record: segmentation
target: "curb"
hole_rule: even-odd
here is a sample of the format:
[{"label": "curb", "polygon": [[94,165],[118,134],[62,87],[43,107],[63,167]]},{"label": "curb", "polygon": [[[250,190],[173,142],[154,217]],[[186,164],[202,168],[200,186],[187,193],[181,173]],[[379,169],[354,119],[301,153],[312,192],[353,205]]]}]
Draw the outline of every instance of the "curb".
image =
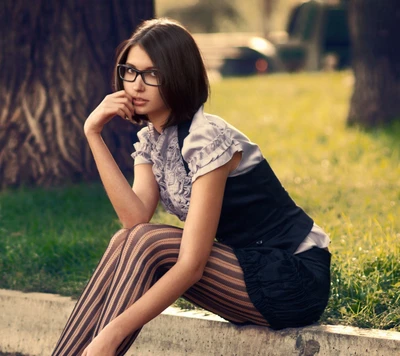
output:
[{"label": "curb", "polygon": [[[382,356],[400,355],[400,332],[365,329],[342,326],[321,325],[275,331],[264,327],[250,326],[238,327],[225,321],[219,317],[202,311],[185,312],[171,307],[145,326],[127,356],[149,355],[178,356],[184,355],[203,356],[209,355],[228,356],[255,356],[259,355],[276,356],[298,355],[311,356],[351,356],[355,355]],[[18,291],[0,290],[0,353],[19,353],[31,356],[45,356],[50,354],[75,303],[71,298],[41,293],[23,293]]]}]

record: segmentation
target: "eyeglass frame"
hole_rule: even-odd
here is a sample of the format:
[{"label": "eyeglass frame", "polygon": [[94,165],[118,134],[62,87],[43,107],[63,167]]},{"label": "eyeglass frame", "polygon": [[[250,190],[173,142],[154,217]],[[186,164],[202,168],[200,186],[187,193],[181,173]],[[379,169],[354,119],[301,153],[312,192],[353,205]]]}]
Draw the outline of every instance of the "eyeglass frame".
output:
[{"label": "eyeglass frame", "polygon": [[[143,83],[147,84],[145,85],[156,87],[161,86],[161,83],[157,84],[149,84],[145,81],[144,76],[145,73],[158,72],[157,70],[153,69],[141,71],[135,68],[130,65],[126,64],[118,64],[117,67],[118,75],[121,80],[124,81],[132,83],[135,82],[139,74],[141,76]],[[120,68],[125,68],[133,70],[136,74],[135,78],[132,80],[127,80],[122,77],[120,72]]]}]

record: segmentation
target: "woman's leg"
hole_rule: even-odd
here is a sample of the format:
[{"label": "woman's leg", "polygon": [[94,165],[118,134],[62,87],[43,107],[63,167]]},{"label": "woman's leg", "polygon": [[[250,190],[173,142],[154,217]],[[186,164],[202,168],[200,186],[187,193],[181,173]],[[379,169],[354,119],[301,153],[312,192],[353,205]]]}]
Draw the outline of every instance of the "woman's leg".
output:
[{"label": "woman's leg", "polygon": [[201,280],[194,285],[183,296],[195,304],[216,314],[230,321],[237,323],[246,323],[250,322],[258,325],[269,326],[268,322],[265,319],[254,306],[249,297],[244,280],[243,272],[235,255],[230,247],[219,243],[214,243],[212,251]]},{"label": "woman's leg", "polygon": [[[124,311],[138,299],[172,266],[176,263],[178,257],[182,233],[181,229],[164,225],[141,224],[130,230],[126,239],[117,268],[101,312],[93,337],[99,333],[108,323]],[[266,321],[254,307],[247,294],[242,271],[232,250],[228,247],[219,243],[215,243],[203,275],[202,279],[186,292],[184,296],[198,305],[232,321],[240,323],[249,321],[260,325],[268,325]],[[141,330],[137,330],[119,346],[117,355],[125,354]]]},{"label": "woman's leg", "polygon": [[74,308],[56,346],[53,352],[52,356],[60,355],[65,356],[72,355],[76,355],[79,349],[81,353],[92,338],[94,329],[96,325],[108,289],[112,279],[124,244],[129,230],[124,228],[115,233],[111,239],[107,249],[104,254],[95,271]]}]

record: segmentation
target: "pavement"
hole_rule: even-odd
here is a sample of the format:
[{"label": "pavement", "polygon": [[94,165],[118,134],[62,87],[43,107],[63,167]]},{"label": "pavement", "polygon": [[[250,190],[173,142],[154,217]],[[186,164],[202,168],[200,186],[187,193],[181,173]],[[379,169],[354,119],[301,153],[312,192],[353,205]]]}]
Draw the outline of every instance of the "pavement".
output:
[{"label": "pavement", "polygon": [[[179,356],[183,355],[200,356],[255,356],[259,355],[276,356],[300,355],[305,356],[353,356],[357,355],[380,356],[400,356],[400,332],[365,329],[344,326],[324,325],[317,325],[301,328],[292,328],[276,331],[263,327],[252,326],[238,327],[227,322],[218,316],[202,311],[184,311],[171,307],[145,326],[127,356],[155,356]],[[52,350],[75,303],[71,298],[51,294],[37,293],[23,293],[18,291],[0,290],[0,356],[42,356],[51,355]]]}]

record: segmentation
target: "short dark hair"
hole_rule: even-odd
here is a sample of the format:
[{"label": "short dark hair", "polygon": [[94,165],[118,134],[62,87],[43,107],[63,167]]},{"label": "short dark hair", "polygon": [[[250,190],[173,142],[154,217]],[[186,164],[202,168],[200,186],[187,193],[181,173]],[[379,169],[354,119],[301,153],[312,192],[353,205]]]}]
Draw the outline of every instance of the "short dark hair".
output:
[{"label": "short dark hair", "polygon": [[[173,20],[165,18],[146,20],[137,28],[130,38],[121,43],[117,50],[116,62],[114,69],[114,90],[123,90],[123,84],[118,75],[117,64],[125,64],[130,48],[136,45],[141,46],[146,52],[155,66],[160,71],[161,79],[160,94],[167,107],[171,109],[171,114],[163,127],[172,126],[191,119],[198,109],[207,101],[210,90],[206,70],[198,47],[190,33],[180,24]],[[140,122],[147,119],[145,115],[136,115],[133,120]]]}]

